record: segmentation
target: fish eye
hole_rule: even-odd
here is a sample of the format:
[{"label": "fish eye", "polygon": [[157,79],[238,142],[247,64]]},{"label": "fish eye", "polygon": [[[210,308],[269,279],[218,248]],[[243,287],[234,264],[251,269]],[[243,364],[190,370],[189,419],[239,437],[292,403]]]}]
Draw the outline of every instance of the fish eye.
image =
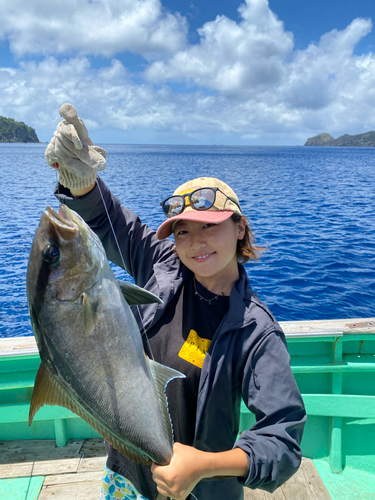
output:
[{"label": "fish eye", "polygon": [[48,262],[49,264],[53,265],[58,263],[60,259],[60,253],[59,249],[55,246],[51,245],[47,245],[44,250],[43,252],[43,256],[44,260]]}]

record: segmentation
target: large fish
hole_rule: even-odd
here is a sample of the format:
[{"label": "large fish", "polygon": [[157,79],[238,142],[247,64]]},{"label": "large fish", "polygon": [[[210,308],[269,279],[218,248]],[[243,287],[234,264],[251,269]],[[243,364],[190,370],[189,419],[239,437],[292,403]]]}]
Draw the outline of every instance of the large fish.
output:
[{"label": "large fish", "polygon": [[103,246],[98,238],[78,215],[62,204],[58,214],[48,206],[42,216],[32,244],[27,273],[27,290],[31,320],[42,362],[37,374],[31,402],[29,420],[30,426],[36,413],[42,405],[58,405],[68,408],[82,418],[119,451],[138,463],[145,464],[149,463],[168,464],[172,456],[172,429],[164,389],[169,380],[184,376],[179,372],[150,360],[144,353],[140,332],[124,294],[130,303],[162,302],[156,296],[136,286],[118,282],[109,265]]}]

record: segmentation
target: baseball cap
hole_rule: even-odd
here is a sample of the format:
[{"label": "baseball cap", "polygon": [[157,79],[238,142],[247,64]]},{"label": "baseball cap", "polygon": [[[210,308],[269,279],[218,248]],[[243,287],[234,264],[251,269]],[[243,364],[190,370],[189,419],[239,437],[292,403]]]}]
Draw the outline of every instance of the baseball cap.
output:
[{"label": "baseball cap", "polygon": [[[187,220],[206,223],[222,223],[234,214],[243,215],[240,206],[238,198],[234,191],[225,183],[217,178],[207,177],[201,177],[189,181],[181,185],[174,191],[173,195],[162,202],[163,209],[165,213],[171,214],[166,221],[161,224],[157,231],[156,235],[159,240],[167,238],[172,233],[175,222],[182,220]],[[213,204],[207,209],[201,209],[202,204],[208,205],[214,200]],[[194,194],[193,204],[189,195],[196,191]],[[175,206],[178,210],[182,210],[178,214],[173,215],[176,211]],[[210,200],[204,200],[205,196]],[[178,203],[169,203],[176,201]],[[169,211],[166,209],[172,207]]]}]

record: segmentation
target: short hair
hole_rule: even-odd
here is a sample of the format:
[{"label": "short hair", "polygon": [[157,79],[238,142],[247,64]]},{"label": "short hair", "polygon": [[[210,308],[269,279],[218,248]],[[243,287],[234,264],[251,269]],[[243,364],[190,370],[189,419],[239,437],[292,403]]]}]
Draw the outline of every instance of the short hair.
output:
[{"label": "short hair", "polygon": [[[245,234],[242,240],[237,240],[237,258],[238,262],[242,264],[246,264],[250,259],[255,261],[259,259],[261,252],[266,250],[266,247],[258,247],[254,236],[250,228],[250,223],[247,217],[245,217],[246,222],[245,229]],[[243,216],[236,214],[232,214],[231,218],[233,222],[238,224]]]}]

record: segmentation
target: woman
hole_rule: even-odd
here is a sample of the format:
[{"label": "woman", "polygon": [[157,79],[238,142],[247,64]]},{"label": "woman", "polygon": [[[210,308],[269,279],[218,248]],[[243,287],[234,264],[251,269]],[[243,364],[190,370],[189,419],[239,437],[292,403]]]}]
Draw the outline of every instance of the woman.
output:
[{"label": "woman", "polygon": [[[191,492],[199,500],[239,500],[243,498],[243,486],[273,491],[297,471],[301,460],[300,443],[306,416],[302,400],[291,371],[284,334],[268,309],[253,293],[241,262],[257,258],[257,248],[235,192],[226,184],[214,178],[198,178],[183,184],[161,204],[167,219],[155,233],[127,208],[123,207],[96,175],[97,164],[103,165],[104,151],[93,146],[83,125],[71,105],[65,105],[59,110],[64,118],[46,152],[47,163],[58,169],[60,183],[55,194],[60,201],[79,213],[101,239],[110,260],[125,268],[133,276],[136,283],[161,297],[164,304],[143,306],[133,311],[144,335],[145,351],[154,356],[155,360],[183,372],[187,378],[171,380],[166,389],[175,438],[173,458],[168,466],[139,466],[106,444],[108,456],[101,498],[110,500],[123,497],[153,500],[160,494],[176,499],[186,499]],[[256,416],[257,423],[238,437],[241,398]],[[79,148],[78,137],[84,140],[83,148]],[[175,244],[168,238],[173,232]]]}]

